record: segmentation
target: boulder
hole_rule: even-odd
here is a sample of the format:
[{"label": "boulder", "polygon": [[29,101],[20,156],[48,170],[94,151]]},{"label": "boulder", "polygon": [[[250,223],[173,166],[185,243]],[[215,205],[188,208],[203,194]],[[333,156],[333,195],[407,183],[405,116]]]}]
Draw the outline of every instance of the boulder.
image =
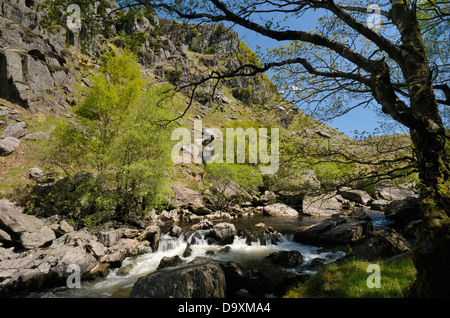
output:
[{"label": "boulder", "polygon": [[394,187],[380,187],[377,191],[377,195],[382,199],[390,201],[396,201],[403,200],[409,197],[417,197],[417,194],[412,190],[405,189]]},{"label": "boulder", "polygon": [[290,267],[296,267],[304,263],[304,262],[303,258],[300,252],[296,251],[279,251],[277,252],[271,253],[271,254],[267,256],[273,263],[281,266]]},{"label": "boulder", "polygon": [[176,255],[177,256],[170,257],[166,257],[166,256],[162,258],[157,268],[157,270],[160,270],[167,267],[172,267],[180,265],[184,262],[183,261],[180,256]]},{"label": "boulder", "polygon": [[385,210],[387,206],[390,202],[390,201],[383,199],[379,199],[372,201],[371,208],[372,210],[383,211]]},{"label": "boulder", "polygon": [[317,196],[305,196],[303,200],[302,207],[302,214],[310,215],[315,216],[330,216],[336,214],[341,213],[343,209],[343,205],[337,198],[335,193],[331,194],[324,194]]},{"label": "boulder", "polygon": [[68,221],[63,220],[59,223],[60,226],[59,230],[64,234],[68,233],[73,232],[75,231],[74,227],[67,222]]},{"label": "boulder", "polygon": [[106,254],[100,258],[100,263],[109,263],[113,267],[120,267],[124,259],[128,257],[138,256],[139,255],[150,252],[152,251],[147,241],[139,241],[136,239],[132,239],[122,238],[116,243],[108,248]]},{"label": "boulder", "polygon": [[202,220],[196,224],[192,226],[191,227],[190,229],[195,231],[198,230],[205,229],[209,229],[213,227],[213,223],[210,221],[206,219],[204,219]]},{"label": "boulder", "polygon": [[32,168],[28,169],[28,174],[29,178],[38,182],[45,177],[45,173],[39,168]]},{"label": "boulder", "polygon": [[144,277],[139,278],[133,287],[130,294],[130,298],[224,298],[226,289],[225,275],[219,264],[210,258],[197,258],[190,263],[174,267],[167,267],[150,274]]},{"label": "boulder", "polygon": [[336,217],[325,220],[317,224],[315,224],[305,229],[294,232],[294,240],[303,243],[315,245],[328,245],[332,246],[358,243],[360,241],[368,234],[372,232],[372,224],[370,220],[364,220],[340,217]]},{"label": "boulder", "polygon": [[93,278],[91,270],[97,266],[97,260],[80,246],[64,246],[52,247],[44,249],[37,249],[29,250],[19,253],[9,252],[7,257],[0,262],[0,295],[11,296],[12,293],[41,288],[47,288],[65,285],[68,277],[72,274],[70,267],[75,265],[79,266],[81,279],[89,279]]},{"label": "boulder", "polygon": [[18,122],[10,122],[5,129],[1,137],[3,139],[8,137],[12,137],[18,139],[19,139],[26,135],[28,131],[26,123],[22,121]]},{"label": "boulder", "polygon": [[137,239],[142,241],[144,240],[149,242],[152,249],[156,251],[158,248],[159,242],[161,235],[161,230],[159,226],[155,225],[149,225]]},{"label": "boulder", "polygon": [[266,190],[259,198],[255,199],[255,203],[259,205],[267,205],[274,204],[277,200],[277,196],[274,192],[268,191]]},{"label": "boulder", "polygon": [[234,224],[223,222],[224,223],[219,223],[213,226],[213,227],[209,235],[210,236],[216,240],[217,240],[219,244],[224,245],[228,244],[232,244],[236,235],[237,235],[237,231],[234,225]]},{"label": "boulder", "polygon": [[267,293],[269,293],[272,291],[270,286],[265,276],[259,272],[255,270],[246,269],[236,262],[230,261],[218,261],[219,264],[223,271],[225,275],[226,285],[226,298],[235,297],[238,292],[242,289],[244,289],[251,293],[252,295],[256,295],[262,297]]},{"label": "boulder", "polygon": [[399,223],[407,223],[408,221],[421,219],[421,214],[420,209],[421,199],[414,197],[405,198],[407,199],[392,202],[387,206],[384,213],[387,219],[394,220]]},{"label": "boulder", "polygon": [[274,204],[265,206],[263,210],[263,214],[267,216],[282,217],[297,217],[300,215],[297,211],[283,203],[276,203]]},{"label": "boulder", "polygon": [[405,238],[399,234],[394,229],[388,228],[376,231],[370,234],[362,243],[355,246],[350,254],[346,256],[347,258],[363,260],[369,261],[384,260],[400,254],[406,253],[411,250],[411,246]]},{"label": "boulder", "polygon": [[[0,242],[12,242],[12,238],[11,237],[8,233],[0,229]],[[1,262],[1,258],[0,260]]]},{"label": "boulder", "polygon": [[122,229],[114,229],[106,231],[101,231],[99,234],[99,242],[106,246],[107,247],[109,247],[115,244],[121,238],[123,231]]},{"label": "boulder", "polygon": [[20,140],[17,139],[12,137],[8,137],[4,139],[0,139],[0,156],[7,156],[11,154],[19,145],[20,144]]},{"label": "boulder", "polygon": [[339,194],[345,199],[364,205],[367,205],[374,200],[372,198],[367,192],[361,190],[353,189],[346,189],[339,191]]},{"label": "boulder", "polygon": [[205,206],[203,199],[203,195],[198,192],[182,186],[174,186],[173,189],[175,193],[175,208],[185,208],[191,210],[199,210],[200,208]]},{"label": "boulder", "polygon": [[90,253],[97,259],[99,259],[105,255],[107,251],[107,249],[104,245],[99,242],[94,241],[90,241],[87,245],[86,243],[86,250]]},{"label": "boulder", "polygon": [[44,226],[41,220],[34,216],[24,214],[23,209],[19,207],[13,202],[8,200],[2,199],[0,202],[0,225],[4,230],[8,232],[12,232],[19,235],[25,232],[34,232],[39,230]]},{"label": "boulder", "polygon": [[56,238],[54,231],[49,228],[50,227],[44,226],[39,229],[39,230],[32,232],[26,232],[22,233],[20,237],[20,241],[23,247],[30,249],[41,247],[47,244],[52,241]]}]

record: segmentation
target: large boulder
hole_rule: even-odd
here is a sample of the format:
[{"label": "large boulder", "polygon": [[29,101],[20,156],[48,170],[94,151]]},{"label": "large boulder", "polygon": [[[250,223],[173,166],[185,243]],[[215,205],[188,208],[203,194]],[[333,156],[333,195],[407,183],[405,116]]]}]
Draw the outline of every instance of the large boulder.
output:
[{"label": "large boulder", "polygon": [[13,137],[7,137],[4,139],[0,139],[0,156],[7,156],[11,154],[19,145],[21,141]]},{"label": "large boulder", "polygon": [[412,190],[399,188],[397,187],[380,187],[377,191],[377,195],[382,199],[390,201],[396,201],[403,200],[409,197],[417,197],[417,194]]},{"label": "large boulder", "polygon": [[343,208],[343,204],[338,200],[335,192],[330,194],[324,194],[316,196],[305,196],[303,200],[302,207],[302,214],[316,216],[329,216],[337,214],[342,212]]},{"label": "large boulder", "polygon": [[150,274],[144,277],[139,278],[133,287],[129,297],[134,298],[225,298],[226,286],[225,275],[219,264],[210,258],[197,258],[190,263],[174,267],[167,267]]},{"label": "large boulder", "polygon": [[299,213],[295,210],[287,205],[282,203],[276,203],[274,204],[265,206],[263,210],[263,214],[267,216],[282,217],[298,217]]},{"label": "large boulder", "polygon": [[338,245],[353,244],[359,242],[368,234],[372,232],[372,224],[369,220],[365,220],[350,218],[338,217],[334,217],[313,225],[305,229],[294,232],[294,240],[303,243],[315,245],[329,245],[334,246]]},{"label": "large boulder", "polygon": [[8,232],[12,232],[19,235],[25,232],[32,232],[40,230],[43,226],[43,222],[34,216],[24,214],[23,209],[18,206],[13,202],[8,200],[2,199],[0,202],[0,225],[4,230]]},{"label": "large boulder", "polygon": [[387,219],[394,220],[399,223],[406,223],[412,220],[419,220],[421,217],[420,206],[421,202],[421,198],[411,197],[405,198],[407,199],[392,202],[387,206],[384,213]]},{"label": "large boulder", "polygon": [[30,249],[41,247],[53,241],[56,237],[56,236],[53,230],[46,226],[43,226],[43,227],[36,231],[32,232],[26,232],[22,233],[20,237],[20,241],[23,247]]},{"label": "large boulder", "polygon": [[236,235],[237,235],[237,231],[234,225],[230,223],[224,222],[214,225],[209,235],[213,238],[219,242],[217,243],[224,245],[228,244],[232,244]]},{"label": "large boulder", "polygon": [[174,186],[173,189],[175,193],[175,199],[174,208],[183,208],[188,209],[194,212],[194,213],[205,214],[211,213],[210,209],[206,209],[202,194],[198,192],[183,186]]},{"label": "large boulder", "polygon": [[362,205],[367,205],[373,201],[373,198],[366,192],[361,190],[353,189],[346,189],[339,191],[339,194],[345,199],[358,203]]},{"label": "large boulder", "polygon": [[281,266],[290,267],[296,267],[304,263],[304,260],[300,252],[296,251],[280,251],[272,253],[271,254],[267,256],[273,263]]},{"label": "large boulder", "polygon": [[5,129],[1,137],[3,139],[8,137],[12,137],[18,139],[19,139],[26,135],[28,131],[26,123],[22,121],[18,121],[20,122],[10,122]]},{"label": "large boulder", "polygon": [[411,250],[411,246],[405,238],[393,229],[387,228],[389,229],[381,229],[370,234],[362,243],[355,246],[352,251],[347,257],[353,259],[357,259],[371,261],[390,258],[397,255],[409,252]]}]

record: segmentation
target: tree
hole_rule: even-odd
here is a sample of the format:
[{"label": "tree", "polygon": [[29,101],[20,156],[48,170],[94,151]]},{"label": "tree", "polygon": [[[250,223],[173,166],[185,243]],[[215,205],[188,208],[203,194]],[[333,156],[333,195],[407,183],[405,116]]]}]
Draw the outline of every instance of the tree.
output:
[{"label": "tree", "polygon": [[72,190],[63,189],[69,196],[54,196],[58,202],[48,202],[60,206],[61,211],[73,209],[80,211],[75,215],[71,211],[73,219],[86,223],[96,223],[105,218],[124,218],[130,214],[142,212],[157,205],[170,189],[164,174],[171,167],[170,152],[170,132],[157,123],[174,115],[166,109],[170,107],[160,107],[158,97],[165,88],[154,87],[145,82],[135,55],[128,51],[113,50],[102,57],[103,63],[99,70],[92,78],[92,85],[84,90],[85,97],[73,108],[74,120],[63,119],[52,135],[49,145],[47,162],[62,169],[72,183]]},{"label": "tree", "polygon": [[[409,129],[414,146],[414,153],[421,182],[422,208],[422,228],[414,250],[414,262],[418,272],[415,284],[411,291],[416,296],[450,296],[450,234],[449,161],[445,146],[448,142],[445,129],[439,111],[439,103],[447,105],[450,101],[447,96],[449,85],[442,81],[435,86],[438,72],[446,67],[436,59],[432,63],[423,38],[427,36],[426,30],[421,29],[420,13],[423,9],[429,14],[428,21],[438,26],[450,19],[447,1],[422,1],[392,0],[387,3],[376,1],[379,11],[367,10],[370,3],[347,1],[320,0],[304,0],[294,1],[282,0],[263,2],[250,0],[237,2],[216,0],[204,1],[172,1],[133,1],[139,3],[166,10],[174,16],[202,22],[221,22],[228,21],[278,41],[291,41],[291,48],[284,48],[285,55],[262,66],[247,64],[223,74],[212,74],[210,78],[257,74],[272,68],[290,67],[311,83],[312,95],[328,92],[328,96],[320,97],[331,105],[326,109],[345,111],[343,99],[338,98],[345,93],[350,93],[359,98],[364,95],[377,103],[383,112]],[[295,17],[300,25],[304,16],[311,10],[325,14],[319,31],[301,31],[289,26],[283,27],[283,19]],[[372,26],[366,22],[372,16],[376,19]],[[379,25],[384,29],[377,29],[373,27]]]},{"label": "tree", "polygon": [[[268,1],[246,0],[239,1],[223,0],[144,0],[128,0],[118,2],[123,6],[151,7],[172,17],[197,22],[232,23],[277,41],[290,41],[290,45],[281,48],[262,66],[248,63],[224,72],[213,72],[192,85],[239,76],[252,76],[274,68],[286,73],[284,80],[289,77],[296,80],[289,87],[294,88],[293,101],[309,103],[308,97],[314,98],[325,114],[337,115],[347,112],[352,108],[372,104],[409,130],[414,146],[414,163],[421,179],[422,213],[422,228],[414,248],[414,262],[417,269],[417,279],[410,292],[414,296],[450,296],[450,195],[448,139],[438,107],[450,105],[450,90],[448,82],[448,60],[438,46],[431,47],[427,41],[431,38],[432,31],[443,27],[450,19],[448,1],[444,0],[339,1],[329,0],[278,0]],[[311,12],[322,15],[316,30],[305,31],[295,27],[294,20],[300,25]],[[348,98],[355,98],[355,104],[347,104]],[[437,39],[448,41],[444,36]],[[375,3],[379,6],[368,8]],[[303,86],[307,89],[297,89]]]}]

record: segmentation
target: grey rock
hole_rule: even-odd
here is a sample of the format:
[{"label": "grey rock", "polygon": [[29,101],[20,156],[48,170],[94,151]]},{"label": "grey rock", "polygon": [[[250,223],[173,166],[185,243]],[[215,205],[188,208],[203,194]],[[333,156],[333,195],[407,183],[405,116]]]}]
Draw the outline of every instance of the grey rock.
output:
[{"label": "grey rock", "polygon": [[377,189],[377,193],[380,198],[385,200],[392,201],[396,201],[403,200],[409,197],[417,197],[417,194],[413,191],[411,190],[394,187],[384,187]]},{"label": "grey rock", "polygon": [[86,243],[86,250],[92,254],[92,255],[98,259],[99,259],[105,255],[107,251],[107,249],[104,245],[99,242],[94,241],[90,241],[87,245]]},{"label": "grey rock", "polygon": [[113,230],[105,231],[101,231],[99,234],[99,242],[108,247],[112,246],[112,245],[116,244],[121,237],[123,232],[121,229],[111,229]]},{"label": "grey rock", "polygon": [[132,298],[225,298],[226,285],[225,276],[219,264],[209,258],[198,258],[190,263],[174,267],[168,267],[150,274],[144,277],[139,278],[133,287],[130,296]]},{"label": "grey rock", "polygon": [[237,231],[234,225],[234,224],[224,222],[214,225],[210,233],[210,236],[217,240],[220,244],[224,245],[233,243],[235,236],[236,234],[237,236]]},{"label": "grey rock", "polygon": [[[0,229],[0,242],[11,242],[12,240],[11,236],[6,232]],[[0,260],[1,262],[1,258]]]},{"label": "grey rock", "polygon": [[1,138],[13,137],[14,138],[19,139],[26,135],[28,132],[27,126],[25,122],[21,121],[22,122],[9,122],[2,135]]},{"label": "grey rock", "polygon": [[183,263],[183,261],[180,256],[176,255],[177,256],[169,257],[163,257],[160,262],[157,268],[157,270],[160,270],[167,267],[172,267],[177,266]]},{"label": "grey rock", "polygon": [[374,200],[372,198],[367,192],[364,191],[355,189],[355,190],[349,189],[351,190],[342,190],[339,192],[342,197],[349,200],[363,205],[367,205]]},{"label": "grey rock", "polygon": [[20,144],[20,140],[17,139],[13,137],[7,137],[4,139],[0,139],[0,156],[6,156],[11,154]]},{"label": "grey rock", "polygon": [[382,199],[377,199],[379,200],[374,200],[371,204],[371,208],[372,210],[383,211],[385,210],[387,206],[390,202],[390,201]]},{"label": "grey rock", "polygon": [[411,246],[405,238],[393,229],[381,229],[370,234],[362,243],[355,246],[352,251],[347,257],[347,258],[372,261],[383,259],[384,260],[400,254],[406,253],[411,250]]},{"label": "grey rock", "polygon": [[276,204],[269,205],[264,207],[263,212],[264,215],[276,217],[297,217],[300,215],[297,211],[285,204],[279,203],[274,203]]},{"label": "grey rock", "polygon": [[28,249],[31,249],[41,247],[48,243],[52,241],[56,238],[54,231],[49,228],[50,227],[44,226],[42,228],[36,231],[32,232],[26,232],[22,233],[20,237],[20,241],[23,246]]},{"label": "grey rock", "polygon": [[279,251],[277,252],[271,253],[268,257],[273,263],[281,266],[290,267],[296,267],[304,263],[304,260],[300,252],[296,251]]},{"label": "grey rock", "polygon": [[28,169],[28,174],[29,178],[38,182],[43,181],[43,180],[45,177],[45,173],[39,168],[32,168]]},{"label": "grey rock", "polygon": [[141,241],[145,240],[149,242],[150,246],[153,250],[157,250],[159,245],[159,241],[161,236],[161,230],[159,226],[155,225],[149,225],[143,232],[139,237],[138,240],[142,240]]},{"label": "grey rock", "polygon": [[59,225],[60,225],[60,230],[63,234],[73,232],[75,231],[74,227],[67,222],[68,221],[62,220]]},{"label": "grey rock", "polygon": [[401,223],[405,223],[411,220],[416,220],[421,219],[421,213],[420,209],[421,199],[414,197],[409,197],[405,199],[391,202],[385,209],[385,214],[387,219],[394,220]]},{"label": "grey rock", "polygon": [[0,202],[0,226],[7,231],[12,232],[19,235],[25,232],[34,232],[40,230],[44,224],[39,219],[34,216],[23,214],[23,209],[19,207],[13,202],[8,200],[2,199]]},{"label": "grey rock", "polygon": [[302,214],[317,216],[330,216],[336,214],[341,213],[343,209],[343,204],[337,198],[336,193],[331,194],[324,194],[316,196],[305,196],[303,200],[302,207]]},{"label": "grey rock", "polygon": [[345,244],[354,244],[359,242],[372,232],[372,225],[371,221],[339,217],[335,217],[323,221],[317,224],[315,224],[305,229],[294,232],[294,240],[303,243],[315,245],[328,245],[333,246]]}]

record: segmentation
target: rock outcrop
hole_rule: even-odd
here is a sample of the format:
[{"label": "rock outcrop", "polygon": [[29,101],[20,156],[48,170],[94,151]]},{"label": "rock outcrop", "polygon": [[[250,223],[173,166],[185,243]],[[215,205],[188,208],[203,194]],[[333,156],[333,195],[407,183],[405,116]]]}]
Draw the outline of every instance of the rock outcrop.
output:
[{"label": "rock outcrop", "polygon": [[190,263],[174,267],[167,267],[138,279],[133,288],[130,295],[131,298],[225,298],[226,286],[225,275],[219,264],[210,258],[197,258]]}]

